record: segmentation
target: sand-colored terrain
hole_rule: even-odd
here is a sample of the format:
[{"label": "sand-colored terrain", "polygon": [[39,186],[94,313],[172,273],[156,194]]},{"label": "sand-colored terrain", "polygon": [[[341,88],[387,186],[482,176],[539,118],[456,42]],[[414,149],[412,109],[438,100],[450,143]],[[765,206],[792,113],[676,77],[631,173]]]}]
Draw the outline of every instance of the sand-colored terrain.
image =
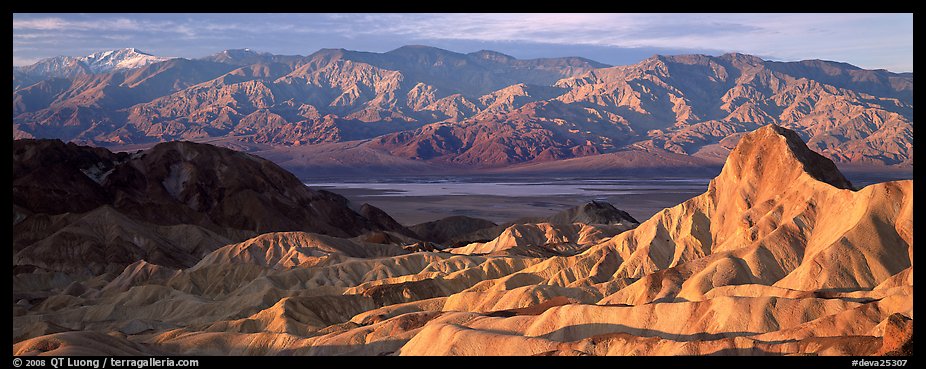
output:
[{"label": "sand-colored terrain", "polygon": [[[877,183],[855,191],[831,161],[810,150],[794,132],[770,124],[742,137],[707,191],[638,223],[592,224],[572,221],[585,216],[510,225],[494,238],[453,248],[408,248],[413,237],[380,227],[378,236],[341,237],[302,230],[263,232],[257,236],[216,245],[225,236],[199,231],[195,251],[182,253],[197,260],[171,264],[143,256],[114,272],[111,261],[104,273],[75,273],[73,265],[35,261],[44,254],[14,250],[13,354],[18,355],[127,355],[158,354],[265,355],[845,355],[912,354],[913,286],[913,180]],[[167,230],[161,238],[165,245],[185,244]],[[17,210],[22,224],[37,221],[37,215]],[[81,222],[86,216],[65,222],[79,231]],[[370,218],[377,213],[369,209],[357,222]],[[57,246],[52,234],[43,248]],[[127,234],[120,227],[112,235]]]}]

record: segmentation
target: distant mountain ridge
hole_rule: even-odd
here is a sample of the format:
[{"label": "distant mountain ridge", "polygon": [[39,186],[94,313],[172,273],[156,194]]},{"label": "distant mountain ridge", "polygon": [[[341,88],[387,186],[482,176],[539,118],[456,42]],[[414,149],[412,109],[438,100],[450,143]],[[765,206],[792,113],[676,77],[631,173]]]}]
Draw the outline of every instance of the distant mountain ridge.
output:
[{"label": "distant mountain ridge", "polygon": [[28,66],[13,67],[14,85],[14,90],[25,85],[52,77],[63,78],[71,78],[83,75],[105,73],[121,69],[132,69],[169,60],[174,58],[156,56],[146,53],[135,48],[126,48],[114,50],[103,51],[80,57],[59,56],[44,59]]},{"label": "distant mountain ridge", "polygon": [[[795,130],[814,150],[839,163],[912,167],[913,74],[866,70],[844,63],[818,60],[775,62],[744,54],[654,56],[634,65],[610,66],[579,57],[522,60],[487,49],[465,54],[414,44],[383,53],[324,48],[307,56],[265,54],[248,49],[228,50],[196,60],[177,59],[99,74],[60,75],[18,87],[14,67],[13,138],[47,137],[97,145],[116,146],[176,140],[220,140],[228,145],[285,157],[313,156],[312,160],[289,164],[351,167],[364,166],[372,154],[380,160],[432,163],[449,168],[498,168],[584,158],[594,161],[606,154],[616,167],[636,161],[676,165],[718,165],[743,134],[771,123]],[[315,144],[348,143],[348,145],[313,148]]]}]

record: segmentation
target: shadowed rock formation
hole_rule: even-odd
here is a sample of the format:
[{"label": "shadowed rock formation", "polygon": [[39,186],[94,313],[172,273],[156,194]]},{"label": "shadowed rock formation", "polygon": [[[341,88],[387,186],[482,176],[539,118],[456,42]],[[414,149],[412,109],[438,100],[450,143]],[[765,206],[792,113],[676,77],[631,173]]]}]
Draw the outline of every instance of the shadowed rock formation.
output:
[{"label": "shadowed rock formation", "polygon": [[[561,211],[553,215],[545,217],[525,217],[501,225],[482,227],[470,232],[461,232],[446,240],[445,244],[451,247],[462,247],[474,243],[488,243],[508,233],[502,249],[508,249],[516,244],[521,245],[571,244],[567,250],[557,246],[540,253],[544,255],[561,255],[561,251],[571,254],[584,249],[574,243],[581,239],[581,244],[588,246],[592,240],[607,238],[636,226],[639,222],[627,213],[606,202],[598,201],[591,202]],[[454,226],[456,217],[448,217],[436,223],[424,223],[436,228]],[[497,245],[488,248],[478,247],[486,253],[497,251]],[[520,237],[522,231],[538,235],[531,237]],[[512,237],[511,232],[518,234]]]},{"label": "shadowed rock formation", "polygon": [[308,189],[296,177],[269,161],[251,155],[209,145],[186,142],[163,143],[143,152],[114,154],[104,149],[84,147],[55,140],[16,140],[13,149],[14,264],[36,265],[50,270],[73,271],[89,268],[96,274],[112,265],[115,272],[136,261],[144,259],[157,264],[177,268],[190,267],[205,254],[224,244],[271,231],[301,230],[344,237],[357,236],[368,231],[389,230],[412,234],[382,212],[367,207],[368,218],[351,210],[346,199],[333,193]]},{"label": "shadowed rock formation", "polygon": [[452,216],[437,220],[423,223],[411,226],[409,229],[416,233],[421,239],[442,244],[450,244],[455,240],[463,236],[485,229],[495,227],[496,224],[487,220],[465,216]]}]

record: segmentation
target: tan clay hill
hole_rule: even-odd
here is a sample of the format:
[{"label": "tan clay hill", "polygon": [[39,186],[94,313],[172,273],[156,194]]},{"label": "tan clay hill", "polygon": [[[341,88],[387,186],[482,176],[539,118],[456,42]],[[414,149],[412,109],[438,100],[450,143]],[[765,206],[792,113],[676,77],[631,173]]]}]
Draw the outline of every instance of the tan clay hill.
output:
[{"label": "tan clay hill", "polygon": [[[742,137],[705,193],[663,211],[630,230],[595,239],[580,254],[560,256],[514,253],[481,255],[407,251],[398,245],[380,244],[303,232],[275,232],[219,247],[190,267],[174,268],[140,260],[120,272],[89,277],[41,270],[14,274],[13,355],[105,354],[110,355],[172,354],[241,355],[849,355],[912,354],[913,284],[913,180],[879,183],[854,191],[832,162],[809,149],[795,132],[770,124]],[[514,231],[544,230],[530,241],[573,240],[563,227],[537,223],[511,227],[506,239],[521,243]]]}]

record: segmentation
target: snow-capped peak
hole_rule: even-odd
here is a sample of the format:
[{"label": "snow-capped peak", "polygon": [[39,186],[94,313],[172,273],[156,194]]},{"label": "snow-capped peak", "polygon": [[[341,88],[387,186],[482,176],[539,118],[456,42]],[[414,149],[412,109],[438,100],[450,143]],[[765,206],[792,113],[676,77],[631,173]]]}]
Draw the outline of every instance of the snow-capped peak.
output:
[{"label": "snow-capped peak", "polygon": [[119,49],[98,52],[82,57],[75,57],[61,56],[44,59],[32,65],[17,68],[20,72],[45,77],[71,77],[75,75],[90,73],[104,73],[121,69],[132,69],[172,59],[168,57],[157,57],[134,48]]},{"label": "snow-capped peak", "polygon": [[150,54],[142,52],[134,48],[126,48],[124,49],[112,50],[92,54],[86,57],[77,58],[86,64],[93,73],[100,73],[118,69],[129,69],[138,68],[147,65],[168,60],[172,58],[160,57],[154,56]]}]

